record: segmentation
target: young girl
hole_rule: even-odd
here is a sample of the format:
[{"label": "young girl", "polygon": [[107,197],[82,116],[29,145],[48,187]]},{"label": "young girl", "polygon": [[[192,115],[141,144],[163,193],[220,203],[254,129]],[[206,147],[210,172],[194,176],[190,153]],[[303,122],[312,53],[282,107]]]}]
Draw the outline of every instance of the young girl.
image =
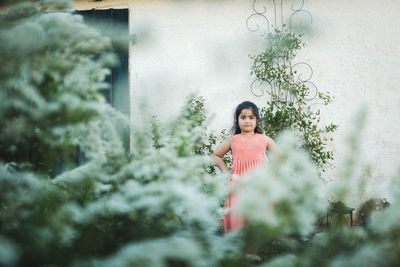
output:
[{"label": "young girl", "polygon": [[[257,107],[253,102],[245,101],[237,106],[234,116],[234,123],[232,129],[233,136],[224,140],[216,149],[214,152],[214,157],[216,164],[222,171],[227,172],[240,177],[261,164],[268,161],[266,154],[266,150],[274,150],[276,146],[275,142],[270,138],[262,134],[258,125],[260,119],[259,115],[259,111]],[[225,232],[239,228],[245,224],[243,220],[235,214],[235,208],[237,200],[236,194],[230,194],[227,199],[224,208],[232,210],[224,218]],[[232,151],[233,163],[233,169],[232,171],[227,167],[222,158],[230,149]],[[234,184],[234,180],[230,178],[229,182]]]}]

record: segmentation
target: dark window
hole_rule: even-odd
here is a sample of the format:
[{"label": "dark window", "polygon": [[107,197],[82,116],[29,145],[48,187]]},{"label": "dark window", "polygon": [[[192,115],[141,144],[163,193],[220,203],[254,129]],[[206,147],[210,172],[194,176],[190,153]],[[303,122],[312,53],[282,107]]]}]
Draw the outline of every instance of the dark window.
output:
[{"label": "dark window", "polygon": [[129,30],[129,9],[117,9],[97,10],[93,9],[91,10],[86,10],[74,11],[83,16],[85,23],[89,24],[89,25],[99,29],[105,35],[110,37],[113,41],[113,48],[119,59],[119,64],[113,68],[111,75],[107,78],[107,82],[110,84],[110,88],[104,95],[108,102],[117,110],[129,116],[130,112],[130,105],[128,73],[129,41],[128,42]]},{"label": "dark window", "polygon": [[[108,103],[117,110],[129,116],[130,114],[130,108],[128,64],[129,50],[129,16],[128,9],[116,9],[98,10],[92,9],[90,10],[82,10],[73,12],[83,16],[85,23],[100,30],[104,35],[110,37],[112,41],[114,51],[119,60],[118,64],[111,69],[111,74],[106,78],[106,82],[109,83],[109,87],[106,91],[102,92]],[[78,147],[75,153],[70,154],[70,160],[77,166],[84,164],[86,160],[80,148]],[[72,168],[65,165],[65,159],[60,159],[60,166],[55,171],[57,174]]]}]

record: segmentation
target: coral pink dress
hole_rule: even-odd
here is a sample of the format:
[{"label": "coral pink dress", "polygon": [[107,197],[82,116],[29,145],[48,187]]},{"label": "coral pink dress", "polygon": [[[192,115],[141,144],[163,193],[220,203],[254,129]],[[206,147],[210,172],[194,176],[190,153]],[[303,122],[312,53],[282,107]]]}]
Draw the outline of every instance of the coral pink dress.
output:
[{"label": "coral pink dress", "polygon": [[[256,167],[267,161],[266,153],[267,143],[263,134],[256,134],[249,136],[240,134],[232,135],[232,146],[233,168],[233,174],[240,177]],[[229,213],[224,218],[225,232],[242,227],[246,222],[235,214],[235,208],[237,201],[237,195],[231,193],[227,198],[225,205],[225,208],[229,210]],[[235,181],[231,177],[229,183],[234,183]]]}]

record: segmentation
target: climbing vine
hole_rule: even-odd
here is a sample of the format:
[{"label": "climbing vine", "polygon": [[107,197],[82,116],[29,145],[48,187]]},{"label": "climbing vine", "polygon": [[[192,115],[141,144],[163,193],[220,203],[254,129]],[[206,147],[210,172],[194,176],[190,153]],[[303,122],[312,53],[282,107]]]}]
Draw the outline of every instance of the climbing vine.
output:
[{"label": "climbing vine", "polygon": [[255,75],[256,79],[263,84],[267,84],[271,87],[268,91],[270,98],[260,112],[261,122],[261,128],[265,133],[273,138],[284,130],[290,130],[302,138],[304,142],[302,148],[309,152],[313,160],[323,172],[332,164],[333,158],[333,150],[329,149],[328,145],[332,138],[328,135],[337,129],[337,125],[332,123],[324,126],[320,126],[320,109],[315,107],[316,102],[320,106],[325,106],[331,103],[332,98],[328,93],[316,92],[315,88],[310,87],[306,80],[301,79],[301,75],[296,68],[299,64],[292,64],[297,52],[306,45],[301,40],[303,34],[296,34],[283,30],[277,30],[266,35],[266,49],[261,53],[257,55],[251,56],[253,63],[251,69],[251,75]]}]

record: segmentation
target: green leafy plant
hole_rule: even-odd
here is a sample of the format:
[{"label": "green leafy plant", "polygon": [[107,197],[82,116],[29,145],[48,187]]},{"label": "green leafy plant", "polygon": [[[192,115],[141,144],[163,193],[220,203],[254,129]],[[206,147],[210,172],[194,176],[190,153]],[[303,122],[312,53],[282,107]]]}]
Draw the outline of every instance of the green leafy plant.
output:
[{"label": "green leafy plant", "polygon": [[[212,176],[205,169],[212,161],[202,148],[207,146],[207,121],[204,116],[205,110],[200,101],[185,105],[179,115],[166,128],[150,118],[140,127],[132,126],[131,150],[127,149],[120,131],[130,127],[129,119],[106,104],[100,92],[107,85],[103,82],[114,59],[111,53],[111,42],[95,30],[84,24],[81,17],[67,12],[57,12],[58,1],[41,1],[17,4],[0,16],[0,42],[2,64],[0,68],[1,99],[8,99],[0,102],[0,204],[0,266],[74,265],[135,266],[163,266],[167,264],[187,266],[215,266],[222,260],[227,261],[240,252],[237,246],[218,234],[222,215],[220,205],[225,195],[224,176]],[[52,171],[57,165],[59,155],[74,149],[79,144],[87,160],[83,165],[53,176]],[[48,4],[52,7],[52,12],[45,12]],[[25,156],[28,150],[34,157]]]},{"label": "green leafy plant", "polygon": [[[56,133],[71,145],[79,144],[87,158],[87,163],[51,178],[40,160],[29,160],[30,168],[21,168],[21,163],[5,156],[10,147],[2,143],[0,165],[0,266],[251,266],[244,249],[259,244],[262,266],[396,266],[400,259],[400,213],[400,194],[399,173],[392,180],[390,206],[374,198],[362,207],[368,229],[338,225],[316,233],[313,225],[326,210],[328,190],[317,173],[315,166],[304,152],[297,149],[298,140],[286,135],[278,140],[280,150],[271,155],[271,162],[240,180],[238,212],[246,218],[249,226],[223,236],[220,223],[223,213],[220,206],[227,193],[226,183],[227,177],[207,169],[212,163],[211,152],[217,138],[215,133],[207,133],[208,120],[203,98],[190,96],[177,117],[164,124],[154,119],[151,113],[143,109],[144,116],[148,116],[139,127],[104,102],[97,89],[102,82],[100,78],[93,79],[72,67],[61,73],[71,81],[84,81],[86,85],[75,90],[61,82],[49,87],[40,87],[28,84],[13,91],[13,82],[24,81],[26,72],[17,70],[26,66],[21,55],[35,46],[47,45],[28,41],[22,50],[13,50],[19,30],[24,33],[38,21],[47,21],[43,36],[62,32],[62,38],[53,40],[55,47],[33,60],[39,67],[36,74],[57,73],[58,67],[81,62],[75,58],[80,57],[90,65],[94,74],[106,71],[105,65],[92,62],[92,58],[100,58],[109,50],[99,51],[96,46],[106,40],[82,24],[81,18],[71,14],[43,13],[41,1],[15,7],[0,17],[2,57],[9,59],[1,66],[2,97],[11,94],[10,101],[0,101],[0,125],[9,125],[15,134],[14,139],[2,132],[1,141],[8,140],[22,153],[25,145],[16,142],[26,136],[32,149],[46,146],[49,140],[38,138]],[[354,120],[344,145],[348,150],[338,171],[344,179],[333,190],[338,202],[353,192],[348,189],[349,182],[357,175],[360,156],[360,133],[365,123],[365,112],[360,112]],[[51,106],[62,106],[65,100],[78,100],[83,110],[95,107],[92,115],[81,119],[56,112],[61,118],[54,121],[52,112],[44,113]],[[29,105],[26,95],[51,94],[57,92],[46,103],[35,108]],[[131,128],[132,134],[130,151],[126,147],[120,129]],[[47,126],[37,131],[32,130],[38,118],[47,120]],[[57,138],[51,139],[51,148],[63,149]],[[77,42],[76,46],[65,47],[64,43],[70,37]],[[80,95],[87,86],[93,94],[90,98]],[[42,150],[34,150],[42,159],[51,157]],[[14,124],[16,118],[8,114],[17,114],[24,124]],[[80,28],[83,39],[78,38],[75,31],[63,31]],[[12,51],[20,61],[14,62],[11,57]],[[58,57],[64,50],[68,57]],[[7,65],[13,70],[7,74]],[[75,110],[72,104],[66,109]],[[88,33],[94,39],[86,39]]]},{"label": "green leafy plant", "polygon": [[101,113],[103,98],[99,90],[107,88],[104,78],[110,73],[108,67],[115,63],[111,48],[111,42],[83,23],[81,17],[72,15],[66,12],[44,12],[49,8],[65,7],[65,1],[46,1],[47,4],[21,3],[0,16],[0,61],[8,63],[0,65],[0,99],[8,99],[0,104],[0,160],[13,162],[21,168],[30,168],[50,176],[54,175],[54,166],[58,164],[62,157],[67,161],[69,154],[75,151],[80,141],[79,133],[84,131],[86,123]]},{"label": "green leafy plant", "polygon": [[[191,121],[193,123],[187,126],[190,132],[194,126],[199,126],[203,125],[203,129],[207,132],[205,138],[199,138],[193,150],[194,154],[212,156],[217,143],[228,137],[229,134],[226,129],[222,129],[218,134],[213,130],[209,131],[205,125],[208,120],[207,111],[205,107],[205,101],[204,97],[200,96],[190,95],[187,99],[186,103],[185,108],[182,112],[184,114],[183,118]],[[228,167],[232,167],[232,160],[231,151],[222,157]],[[211,174],[216,174],[216,167],[213,161],[211,164],[207,166],[207,171]]]},{"label": "green leafy plant", "polygon": [[[274,138],[281,132],[285,130],[291,130],[300,137],[304,141],[303,148],[310,153],[312,159],[319,167],[323,171],[332,163],[333,157],[333,151],[328,148],[328,142],[333,139],[328,135],[336,130],[337,125],[331,124],[321,128],[319,124],[320,122],[320,109],[314,110],[308,100],[311,97],[312,91],[305,81],[300,79],[296,69],[296,65],[292,64],[297,52],[305,45],[301,40],[302,35],[298,35],[285,31],[276,30],[272,33],[270,33],[265,37],[267,44],[266,50],[258,55],[252,56],[253,64],[251,68],[251,72],[259,81],[270,85],[268,92],[271,97],[266,106],[261,108],[260,114],[261,118],[261,128],[268,135]],[[317,92],[316,101],[322,102],[323,105],[328,105],[332,100],[328,93]]]}]

